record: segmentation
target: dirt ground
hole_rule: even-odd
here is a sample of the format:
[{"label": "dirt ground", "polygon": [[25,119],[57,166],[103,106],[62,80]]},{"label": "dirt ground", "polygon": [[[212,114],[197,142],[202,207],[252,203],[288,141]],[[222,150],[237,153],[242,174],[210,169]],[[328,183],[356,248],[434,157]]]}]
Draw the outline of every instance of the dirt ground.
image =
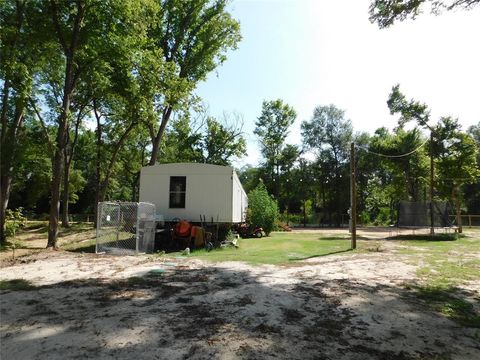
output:
[{"label": "dirt ground", "polygon": [[[0,280],[25,279],[35,286],[28,290],[0,290],[0,359],[83,359],[87,358],[122,359],[405,359],[480,359],[480,329],[464,327],[429,309],[403,285],[416,282],[416,266],[408,263],[397,253],[391,251],[396,245],[392,242],[382,242],[383,252],[352,253],[315,258],[289,266],[253,266],[237,262],[211,263],[179,257],[169,259],[146,255],[119,257],[58,251],[42,252],[23,257],[12,264],[5,263],[0,271]],[[472,283],[464,290],[473,299],[479,299],[480,283]],[[373,231],[359,235],[369,238],[385,237],[384,233]]]}]

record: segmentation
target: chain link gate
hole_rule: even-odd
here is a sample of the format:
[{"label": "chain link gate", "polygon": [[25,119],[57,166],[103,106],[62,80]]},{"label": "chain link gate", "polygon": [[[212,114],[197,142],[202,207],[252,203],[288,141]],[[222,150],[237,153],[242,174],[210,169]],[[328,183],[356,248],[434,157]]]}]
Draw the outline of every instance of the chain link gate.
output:
[{"label": "chain link gate", "polygon": [[155,229],[155,205],[149,203],[121,202],[100,202],[98,205],[98,210],[96,240],[96,253],[107,253],[119,255],[129,255],[141,253],[150,253],[154,251]]}]

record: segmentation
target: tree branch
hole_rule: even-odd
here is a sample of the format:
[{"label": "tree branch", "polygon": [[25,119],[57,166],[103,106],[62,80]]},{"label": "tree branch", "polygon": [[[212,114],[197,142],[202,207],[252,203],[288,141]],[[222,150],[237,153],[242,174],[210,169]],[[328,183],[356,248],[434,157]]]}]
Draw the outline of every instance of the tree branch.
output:
[{"label": "tree branch", "polygon": [[48,131],[45,122],[38,109],[33,99],[29,97],[29,102],[36,115],[39,120],[45,137],[47,141],[47,145],[50,156],[54,156],[54,147],[53,142],[48,133]]}]

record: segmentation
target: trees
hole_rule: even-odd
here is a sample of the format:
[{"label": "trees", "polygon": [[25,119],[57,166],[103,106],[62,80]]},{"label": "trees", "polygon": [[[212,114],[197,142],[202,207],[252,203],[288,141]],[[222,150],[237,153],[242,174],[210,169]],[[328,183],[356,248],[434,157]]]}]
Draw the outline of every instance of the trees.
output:
[{"label": "trees", "polygon": [[198,82],[204,80],[209,73],[226,60],[226,52],[230,49],[235,49],[240,39],[239,24],[226,10],[227,0],[195,0],[191,1],[175,0],[158,0],[161,10],[150,30],[150,34],[155,46],[161,49],[161,56],[165,63],[165,69],[162,80],[162,87],[158,87],[153,93],[150,106],[155,114],[155,118],[149,120],[147,124],[152,144],[152,151],[149,166],[156,163],[160,145],[168,122],[173,111],[185,108],[191,94]]},{"label": "trees", "polygon": [[[397,85],[392,88],[388,103],[391,113],[400,113],[399,127],[412,120],[416,121],[418,125],[430,130],[430,165],[431,169],[430,180],[430,194],[432,202],[436,190],[437,196],[450,199],[455,203],[457,218],[457,223],[461,232],[461,200],[460,195],[464,185],[473,183],[477,180],[479,175],[477,161],[477,155],[478,151],[474,139],[460,130],[460,126],[457,121],[449,117],[442,117],[435,125],[429,124],[430,116],[427,105],[418,102],[414,100],[407,100]],[[438,166],[438,174],[434,177],[434,166]]]},{"label": "trees", "polygon": [[268,183],[267,187],[273,192],[274,196],[278,199],[280,192],[280,172],[282,152],[285,140],[288,134],[289,128],[295,120],[296,116],[295,110],[289,105],[284,103],[281,99],[270,101],[264,101],[262,104],[262,110],[260,116],[255,124],[256,126],[254,133],[259,137],[261,144],[261,151],[265,159],[264,168],[265,172],[269,175],[269,179],[263,179]]},{"label": "trees", "polygon": [[[160,154],[162,159],[162,163],[177,162],[199,162],[220,165],[230,165],[233,159],[243,157],[246,153],[246,143],[242,129],[243,124],[236,118],[232,121],[229,116],[225,113],[222,122],[211,116],[210,117],[204,109],[194,114],[187,114],[178,118],[171,122],[166,132],[165,140],[160,148]],[[194,121],[190,119],[194,115]]]},{"label": "trees", "polygon": [[[464,197],[468,214],[480,214],[480,177],[477,181],[471,184],[466,184],[464,192]],[[477,165],[480,166],[480,121],[478,124],[470,127],[467,132],[474,139],[476,143],[477,149]]]},{"label": "trees", "polygon": [[430,6],[431,11],[436,14],[444,10],[448,11],[460,8],[465,9],[469,9],[479,4],[480,0],[447,0],[443,1],[431,0],[405,0],[401,1],[395,0],[373,0],[369,8],[370,20],[372,22],[376,22],[380,28],[385,28],[393,25],[395,21],[402,21],[408,18],[415,19],[422,11],[426,6]]},{"label": "trees", "polygon": [[[57,235],[61,182],[63,171],[68,163],[64,163],[65,155],[68,151],[69,131],[72,119],[72,110],[75,104],[76,91],[85,90],[83,95],[87,101],[91,99],[108,86],[103,86],[103,82],[110,82],[112,76],[122,75],[128,77],[127,71],[133,71],[129,63],[134,62],[145,44],[147,29],[146,24],[150,23],[148,14],[154,7],[152,2],[148,0],[141,1],[125,0],[117,2],[106,2],[94,0],[78,0],[76,1],[51,1],[48,8],[49,19],[45,19],[46,27],[52,32],[51,45],[55,49],[59,49],[51,59],[59,58],[61,68],[63,72],[61,79],[62,86],[60,92],[61,102],[57,118],[57,130],[52,174],[51,199],[48,247],[55,247]],[[95,91],[88,91],[93,88],[85,85],[86,83],[96,87]]]},{"label": "trees", "polygon": [[28,101],[34,86],[34,80],[50,49],[43,47],[44,41],[42,31],[42,25],[37,12],[42,3],[34,1],[8,1],[0,3],[0,27],[2,31],[2,39],[0,43],[0,78],[2,86],[1,95],[1,107],[0,118],[1,126],[0,145],[1,149],[0,174],[0,245],[5,241],[4,231],[5,219],[5,212],[9,201],[14,171],[18,164],[21,150],[20,137],[27,113],[28,107]]},{"label": "trees", "polygon": [[[138,175],[145,158],[156,159],[160,140],[170,115],[174,110],[187,113],[192,92],[198,82],[226,59],[225,52],[235,47],[240,38],[239,25],[226,11],[226,0],[196,0],[187,2],[176,0],[130,0],[112,1],[86,0],[38,2],[34,0],[22,1],[3,1],[0,6],[2,34],[0,68],[2,92],[1,214],[2,228],[10,191],[14,166],[20,157],[18,135],[30,112],[35,115],[45,146],[45,153],[51,160],[50,209],[48,247],[55,247],[59,220],[60,199],[63,204],[63,224],[68,225],[68,203],[76,197],[70,190],[80,191],[85,178],[96,190],[95,204],[106,197],[113,174],[124,172],[132,191],[122,191],[121,196],[135,198],[138,186]],[[239,134],[240,130],[210,119],[206,125],[208,135],[202,139],[199,160],[226,164],[233,157],[245,153],[245,142]],[[87,149],[97,154],[93,157],[76,151],[78,145],[81,152]],[[83,126],[96,123],[95,135]],[[146,141],[149,137],[155,148],[151,151]],[[78,157],[80,171],[74,167]],[[119,168],[119,159],[127,166]],[[155,125],[160,115],[160,128]],[[142,143],[142,151],[134,148]],[[132,151],[125,153],[127,146]],[[83,199],[79,202],[86,208]]]},{"label": "trees", "polygon": [[348,173],[349,145],[352,140],[353,132],[351,121],[346,119],[344,111],[332,105],[326,106],[316,106],[311,121],[304,121],[301,126],[303,141],[305,148],[311,151],[315,154],[319,172],[318,177],[321,181],[322,192],[330,194],[330,200],[322,202],[327,208],[323,210],[336,213],[336,223],[340,224],[340,214],[345,213],[349,203],[348,196]]},{"label": "trees", "polygon": [[268,236],[275,227],[279,214],[277,202],[269,195],[264,183],[260,181],[259,185],[248,193],[248,203],[249,207],[248,212],[248,217],[247,221],[253,225],[256,226],[262,227],[266,234]]},{"label": "trees", "polygon": [[439,142],[437,145],[437,151],[438,157],[437,164],[439,176],[439,188],[440,192],[444,197],[452,199],[455,205],[457,224],[460,234],[462,231],[461,210],[462,202],[462,193],[464,190],[464,185],[478,182],[480,175],[480,170],[477,163],[478,149],[473,137],[466,133],[460,131],[460,127],[457,121],[448,117],[440,119],[439,130]]},{"label": "trees", "polygon": [[220,165],[230,165],[232,158],[239,158],[246,155],[246,141],[243,135],[243,122],[240,121],[238,117],[231,122],[226,114],[224,116],[223,124],[212,117],[207,118],[206,132],[202,141],[203,158],[205,163]]}]

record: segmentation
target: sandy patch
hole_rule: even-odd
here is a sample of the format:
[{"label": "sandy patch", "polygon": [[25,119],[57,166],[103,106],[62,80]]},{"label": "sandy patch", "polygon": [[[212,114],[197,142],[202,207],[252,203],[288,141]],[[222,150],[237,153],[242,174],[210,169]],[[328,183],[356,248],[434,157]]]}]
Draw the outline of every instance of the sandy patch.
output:
[{"label": "sandy patch", "polygon": [[192,259],[159,259],[146,256],[131,256],[119,257],[61,252],[46,252],[21,259],[21,263],[1,269],[0,280],[21,278],[31,281],[38,288],[28,291],[2,291],[0,301],[1,359],[63,359],[67,358],[142,359],[459,359],[480,359],[480,330],[463,327],[426,308],[403,284],[416,281],[415,266],[403,262],[400,256],[387,253],[350,254],[311,259],[295,266],[253,266],[236,262],[212,264]]}]

